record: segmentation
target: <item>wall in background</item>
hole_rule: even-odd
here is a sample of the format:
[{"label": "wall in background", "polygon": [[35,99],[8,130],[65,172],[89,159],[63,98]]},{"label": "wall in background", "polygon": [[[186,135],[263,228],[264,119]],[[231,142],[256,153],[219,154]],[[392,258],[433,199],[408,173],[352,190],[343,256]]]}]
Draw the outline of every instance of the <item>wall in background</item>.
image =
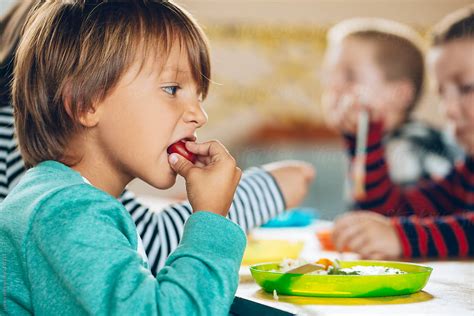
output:
[{"label": "wall in background", "polygon": [[[213,75],[214,83],[204,105],[209,115],[209,123],[199,132],[201,139],[218,138],[228,146],[243,168],[279,159],[304,159],[314,164],[318,169],[318,178],[304,204],[320,209],[323,217],[332,218],[345,210],[345,154],[337,143],[327,143],[328,139],[320,139],[316,136],[306,137],[305,142],[299,141],[302,134],[296,131],[303,127],[315,130],[324,126],[320,105],[322,73],[321,68],[322,57],[326,46],[325,34],[328,28],[345,19],[359,16],[388,18],[411,25],[427,40],[431,26],[448,13],[471,3],[465,0],[295,0],[277,1],[265,0],[182,0],[178,2],[188,9],[203,26],[210,39],[212,51]],[[434,93],[428,89],[416,113],[418,117],[436,124],[442,124],[442,119]],[[262,139],[261,129],[265,126],[286,131],[298,137],[272,141],[268,135]],[[183,191],[183,185],[180,180],[178,185],[166,194],[178,197]],[[155,195],[154,190],[135,182],[131,187]],[[255,139],[263,140],[264,144],[258,144]]]},{"label": "wall in background", "polygon": [[[310,131],[324,129],[320,104],[322,72],[321,63],[326,44],[325,33],[329,27],[345,19],[360,16],[369,16],[393,19],[414,26],[426,39],[432,25],[449,12],[471,3],[470,0],[235,0],[176,0],[192,13],[203,26],[210,39],[213,59],[213,83],[205,107],[209,115],[209,124],[200,131],[201,140],[218,138],[230,148],[242,167],[268,162],[277,159],[295,158],[308,160],[318,167],[318,179],[304,205],[319,207],[328,218],[344,210],[344,153],[333,139],[327,139],[327,133],[314,133]],[[442,118],[437,107],[437,99],[429,90],[416,114],[421,118],[437,124],[442,124]],[[177,186],[166,192],[160,192],[136,180],[130,187],[139,194],[172,197],[184,197],[184,184],[179,180]],[[275,133],[261,133],[264,127],[289,132],[285,141],[273,142],[271,138]],[[0,0],[0,14],[14,2],[10,0]]]}]

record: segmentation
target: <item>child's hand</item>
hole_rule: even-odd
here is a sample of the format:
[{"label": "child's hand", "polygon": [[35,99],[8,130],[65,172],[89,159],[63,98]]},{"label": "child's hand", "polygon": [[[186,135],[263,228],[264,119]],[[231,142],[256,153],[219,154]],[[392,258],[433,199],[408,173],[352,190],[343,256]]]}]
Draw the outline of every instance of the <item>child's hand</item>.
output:
[{"label": "child's hand", "polygon": [[282,193],[288,209],[298,206],[303,200],[308,192],[309,187],[315,178],[316,172],[314,168],[311,164],[300,161],[280,161],[264,165],[263,168],[271,174],[275,179]]},{"label": "child's hand", "polygon": [[341,250],[346,247],[352,251],[360,254],[362,258],[379,260],[384,259],[394,259],[399,258],[402,254],[401,244],[396,231],[389,218],[373,212],[365,211],[359,211],[346,214],[336,219],[333,234],[333,241],[336,249]]},{"label": "child's hand", "polygon": [[223,145],[216,141],[205,142],[201,144],[190,142],[186,142],[186,149],[198,156],[195,165],[178,154],[170,154],[169,161],[172,169],[185,178],[188,199],[194,211],[209,211],[223,216],[227,216],[237,186],[240,180],[242,171],[236,166],[236,162]]},{"label": "child's hand", "polygon": [[326,119],[327,122],[330,127],[338,131],[349,134],[355,134],[357,130],[357,124],[359,112],[367,108],[363,107],[356,97],[351,95],[344,95],[339,101],[334,104],[332,108],[327,110]]},{"label": "child's hand", "polygon": [[326,104],[325,117],[328,126],[338,131],[349,134],[356,134],[358,125],[358,119],[361,111],[368,111],[370,120],[372,122],[377,122],[381,120],[383,113],[377,110],[380,106],[368,102],[368,97],[364,96],[361,92],[350,94],[344,95],[334,102]]}]

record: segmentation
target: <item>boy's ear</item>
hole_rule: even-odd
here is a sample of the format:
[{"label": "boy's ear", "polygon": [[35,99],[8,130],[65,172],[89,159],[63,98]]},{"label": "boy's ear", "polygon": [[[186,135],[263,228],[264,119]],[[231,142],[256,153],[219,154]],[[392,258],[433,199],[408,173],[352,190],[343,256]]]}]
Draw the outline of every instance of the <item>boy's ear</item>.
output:
[{"label": "boy's ear", "polygon": [[92,127],[96,126],[99,122],[99,117],[98,104],[94,102],[89,107],[86,111],[82,111],[76,115],[73,113],[72,106],[72,98],[70,93],[68,89],[65,89],[63,96],[63,101],[66,111],[70,118],[72,118],[75,122],[76,118],[83,127]]},{"label": "boy's ear", "polygon": [[88,128],[97,126],[99,122],[100,114],[100,108],[97,103],[94,102],[86,111],[79,113],[78,119],[82,126]]}]

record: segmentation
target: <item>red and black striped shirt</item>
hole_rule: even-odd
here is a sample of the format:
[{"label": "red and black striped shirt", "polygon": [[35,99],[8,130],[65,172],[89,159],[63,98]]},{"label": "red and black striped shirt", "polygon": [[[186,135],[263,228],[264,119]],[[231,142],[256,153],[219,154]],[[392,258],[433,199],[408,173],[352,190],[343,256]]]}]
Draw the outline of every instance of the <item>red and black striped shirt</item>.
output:
[{"label": "red and black striped shirt", "polygon": [[[389,176],[383,143],[383,132],[381,124],[371,124],[367,145],[365,188],[366,193],[364,197],[356,200],[355,205],[358,209],[370,210],[391,217],[401,240],[404,256],[409,258],[424,257],[436,257],[441,258],[474,256],[474,157],[467,156],[464,161],[456,165],[446,177],[437,179],[422,180],[414,186],[404,188],[392,182]],[[351,158],[354,158],[355,138],[347,134],[345,138]]]}]

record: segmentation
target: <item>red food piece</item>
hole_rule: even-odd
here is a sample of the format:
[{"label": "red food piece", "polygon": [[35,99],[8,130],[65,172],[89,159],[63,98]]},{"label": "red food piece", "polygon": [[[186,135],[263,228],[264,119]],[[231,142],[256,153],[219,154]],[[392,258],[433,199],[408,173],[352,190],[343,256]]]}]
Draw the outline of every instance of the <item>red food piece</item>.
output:
[{"label": "red food piece", "polygon": [[188,160],[194,164],[195,163],[197,159],[196,155],[188,151],[185,146],[185,142],[183,141],[179,141],[167,147],[167,153],[170,154],[175,153],[180,155]]}]

